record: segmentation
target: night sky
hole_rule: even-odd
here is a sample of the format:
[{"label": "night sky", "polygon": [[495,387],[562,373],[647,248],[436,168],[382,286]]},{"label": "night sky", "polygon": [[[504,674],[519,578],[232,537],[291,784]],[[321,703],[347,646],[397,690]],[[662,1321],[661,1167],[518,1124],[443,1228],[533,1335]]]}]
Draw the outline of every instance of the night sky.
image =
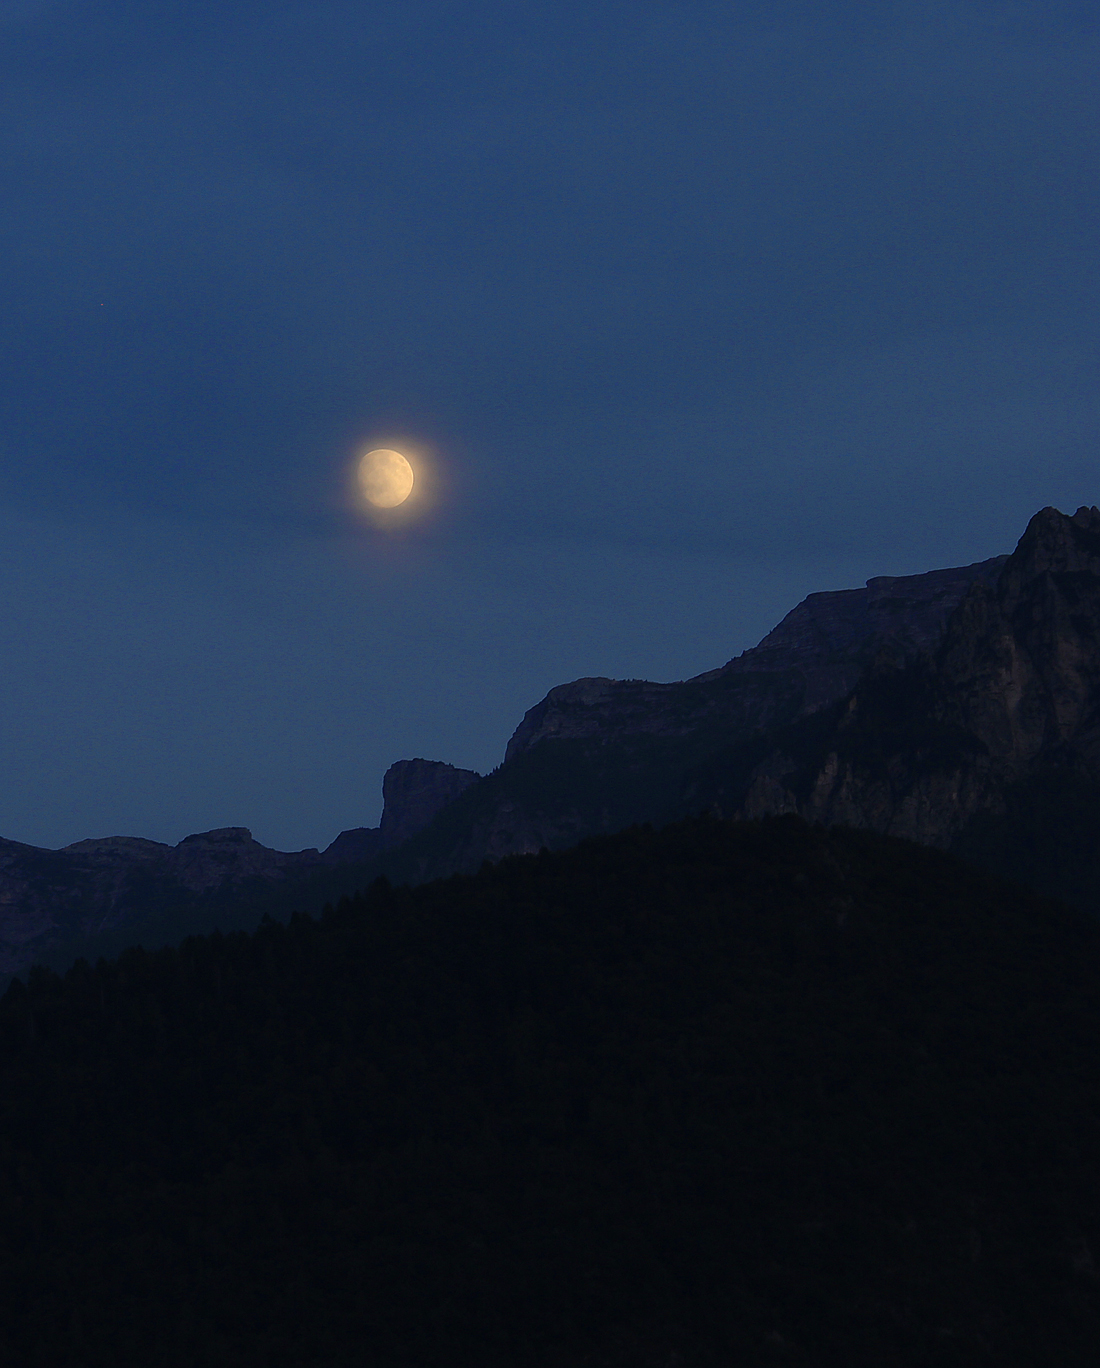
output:
[{"label": "night sky", "polygon": [[[1098,292],[1100,17],[1093,3],[571,3],[300,3],[0,2],[0,586],[4,614],[0,682],[0,835],[47,846],[116,833],[176,841],[190,832],[238,824],[280,849],[326,844],[343,828],[378,822],[382,773],[394,759],[421,755],[487,771],[523,714],[555,684],[583,675],[677,679],[714,667],[756,642],[805,593],[985,558],[1011,549],[1037,508],[1099,503]],[[413,453],[426,497],[389,526],[356,506],[355,459],[380,444]]]}]

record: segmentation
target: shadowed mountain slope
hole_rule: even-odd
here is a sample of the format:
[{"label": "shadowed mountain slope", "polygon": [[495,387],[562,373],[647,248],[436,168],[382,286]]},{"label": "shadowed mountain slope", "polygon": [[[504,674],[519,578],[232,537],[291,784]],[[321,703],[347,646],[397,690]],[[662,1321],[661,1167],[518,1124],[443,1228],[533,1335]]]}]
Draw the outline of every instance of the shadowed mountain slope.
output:
[{"label": "shadowed mountain slope", "polygon": [[812,820],[870,828],[958,851],[1048,891],[1100,911],[1100,664],[1100,510],[1081,508],[1072,518],[1049,508],[1036,515],[994,583],[975,585],[952,616],[939,648],[902,666],[879,661],[833,711],[768,737],[761,759],[747,746],[717,757],[694,776],[690,800],[731,816],[795,810]]}]

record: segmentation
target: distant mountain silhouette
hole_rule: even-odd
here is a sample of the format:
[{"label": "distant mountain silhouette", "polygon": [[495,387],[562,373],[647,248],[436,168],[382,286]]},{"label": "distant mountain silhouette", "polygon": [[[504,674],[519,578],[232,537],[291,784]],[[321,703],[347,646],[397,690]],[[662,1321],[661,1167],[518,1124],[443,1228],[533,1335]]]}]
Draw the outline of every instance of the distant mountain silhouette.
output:
[{"label": "distant mountain silhouette", "polygon": [[661,823],[704,811],[733,818],[785,813],[897,835],[959,853],[985,867],[1100,913],[1100,856],[1094,834],[1100,822],[1100,509],[1083,507],[1070,517],[1048,507],[1034,516],[1012,555],[915,576],[874,578],[862,589],[811,594],[755,647],[717,669],[678,683],[587,678],[558,686],[527,713],[508,744],[504,764],[487,776],[420,759],[395,763],[385,776],[382,824],[343,832],[325,851],[275,852],[258,845],[242,827],[190,837],[175,848],[130,838],[83,842],[56,852],[0,841],[0,971],[13,973],[38,958],[121,948],[129,936],[163,944],[190,928],[254,924],[264,906],[313,905],[364,885],[379,873],[408,883],[477,869],[483,860],[565,846],[639,822]]},{"label": "distant mountain silhouette", "polygon": [[140,929],[147,935],[154,925],[204,928],[225,922],[228,915],[248,923],[253,903],[266,903],[273,893],[297,887],[306,874],[330,867],[352,864],[374,857],[427,825],[438,811],[478,778],[476,773],[438,762],[417,759],[398,762],[388,770],[383,783],[384,808],[381,826],[342,832],[325,851],[280,852],[260,845],[244,827],[225,828],[189,836],[174,846],[139,838],[117,837],[84,840],[56,851],[0,839],[0,975],[17,972],[37,959],[65,958],[68,951],[118,948]]}]

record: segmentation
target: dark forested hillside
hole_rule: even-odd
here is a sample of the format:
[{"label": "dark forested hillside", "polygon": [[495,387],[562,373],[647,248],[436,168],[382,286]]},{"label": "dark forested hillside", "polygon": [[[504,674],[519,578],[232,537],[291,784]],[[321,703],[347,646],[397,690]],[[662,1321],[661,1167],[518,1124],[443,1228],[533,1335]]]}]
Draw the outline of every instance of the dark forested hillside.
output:
[{"label": "dark forested hillside", "polygon": [[524,857],[413,890],[382,884],[324,914],[103,963],[14,983],[0,1005],[0,1358],[24,1364],[427,1365],[810,1365],[1091,1365],[1100,1336],[1100,928],[1092,921],[973,872],[948,856],[892,839],[779,819],[735,825],[705,820],[593,840],[570,852]]}]

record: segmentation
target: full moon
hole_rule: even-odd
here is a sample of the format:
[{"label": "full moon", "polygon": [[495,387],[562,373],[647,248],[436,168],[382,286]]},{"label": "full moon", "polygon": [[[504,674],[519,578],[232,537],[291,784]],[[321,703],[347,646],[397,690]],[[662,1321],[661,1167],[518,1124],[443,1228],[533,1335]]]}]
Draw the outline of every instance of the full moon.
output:
[{"label": "full moon", "polygon": [[359,462],[358,475],[360,486],[365,497],[370,503],[379,508],[393,508],[403,503],[410,495],[414,482],[414,472],[407,459],[399,451],[388,449],[376,449],[366,453]]}]

